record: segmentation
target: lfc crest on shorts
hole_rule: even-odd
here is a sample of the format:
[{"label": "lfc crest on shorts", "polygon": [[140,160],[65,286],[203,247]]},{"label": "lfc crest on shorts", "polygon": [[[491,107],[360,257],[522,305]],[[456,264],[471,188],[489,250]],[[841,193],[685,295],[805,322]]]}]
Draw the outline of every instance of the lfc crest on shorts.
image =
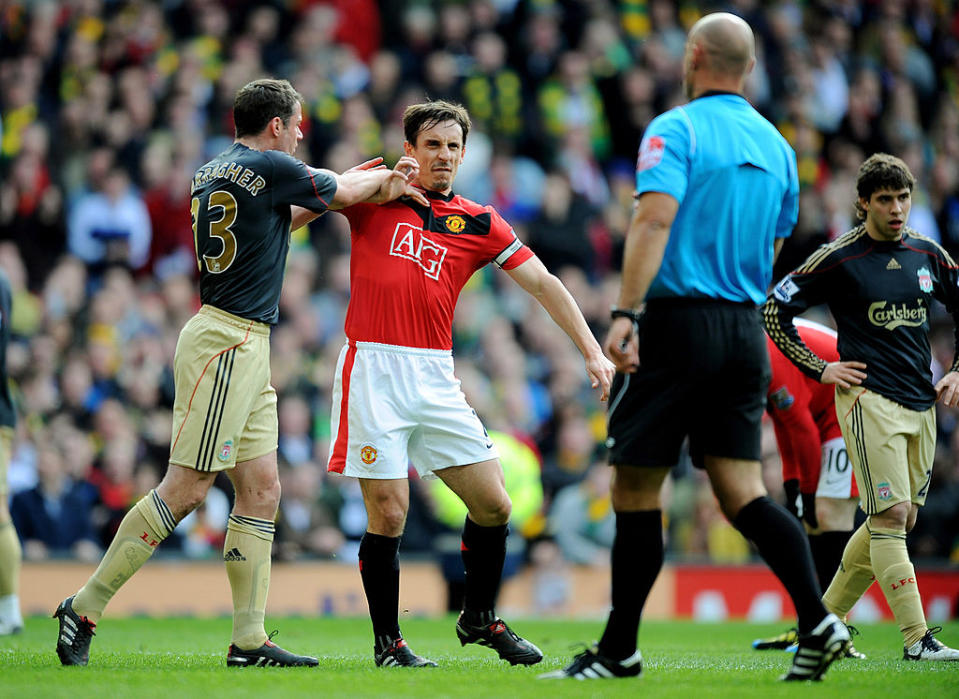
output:
[{"label": "lfc crest on shorts", "polygon": [[220,447],[217,453],[217,457],[221,462],[225,462],[229,461],[232,454],[233,448],[233,440],[226,440]]},{"label": "lfc crest on shorts", "polygon": [[365,444],[360,449],[360,457],[363,463],[367,465],[373,464],[377,458],[377,450],[373,445]]},{"label": "lfc crest on shorts", "polygon": [[877,485],[877,494],[879,499],[884,501],[888,500],[892,497],[891,488],[888,482],[882,482]]},{"label": "lfc crest on shorts", "polygon": [[925,293],[931,293],[933,289],[933,283],[930,271],[927,267],[921,267],[917,272],[919,286],[921,291]]}]

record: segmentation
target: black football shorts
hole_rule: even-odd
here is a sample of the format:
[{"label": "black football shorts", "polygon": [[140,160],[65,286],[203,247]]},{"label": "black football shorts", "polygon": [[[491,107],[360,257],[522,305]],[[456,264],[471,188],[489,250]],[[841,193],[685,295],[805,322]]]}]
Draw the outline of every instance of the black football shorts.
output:
[{"label": "black football shorts", "polygon": [[639,327],[640,368],[634,374],[616,374],[609,404],[607,444],[610,464],[649,467],[671,467],[678,462],[683,441],[689,436],[691,457],[695,466],[703,467],[703,456],[756,460],[760,458],[761,421],[771,372],[758,310],[754,306],[711,299],[663,299],[648,302]]}]

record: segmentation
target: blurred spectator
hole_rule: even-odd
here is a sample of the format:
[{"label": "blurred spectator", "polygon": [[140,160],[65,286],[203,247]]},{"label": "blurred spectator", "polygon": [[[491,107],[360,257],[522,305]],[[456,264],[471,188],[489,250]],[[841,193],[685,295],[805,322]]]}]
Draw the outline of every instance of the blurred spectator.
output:
[{"label": "blurred spectator", "polygon": [[463,102],[469,111],[475,127],[495,135],[497,139],[516,145],[524,131],[524,98],[520,78],[516,71],[506,65],[507,48],[503,38],[491,32],[478,35],[473,41],[472,52],[476,60],[472,69],[465,79],[462,88]]},{"label": "blurred spectator", "polygon": [[10,168],[9,176],[0,183],[0,240],[10,240],[17,245],[27,266],[28,284],[31,289],[39,289],[54,263],[65,248],[65,235],[62,192],[58,185],[52,181],[47,162],[49,156],[47,131],[42,125],[33,124],[24,131],[22,148]]},{"label": "blurred spectator", "polygon": [[301,395],[291,394],[280,399],[278,406],[279,438],[278,455],[294,468],[302,465],[307,466],[313,457],[313,444],[311,435],[312,423],[311,413],[309,404]]},{"label": "blurred spectator", "polygon": [[528,243],[549,269],[556,271],[567,265],[577,266],[590,276],[593,272],[594,254],[588,234],[595,210],[586,199],[574,192],[566,173],[554,172],[547,175],[543,189],[542,208],[538,216],[531,222]]},{"label": "blurred spectator", "polygon": [[143,201],[133,189],[128,174],[123,170],[114,166],[106,175],[102,191],[93,191],[81,196],[73,206],[68,218],[70,252],[83,260],[95,270],[112,263],[125,265],[136,271],[148,262],[152,233],[148,211]]},{"label": "blurred spectator", "polygon": [[283,496],[278,513],[276,555],[280,560],[293,560],[304,555],[313,557],[332,558],[342,550],[345,539],[337,523],[335,504],[337,497],[326,480],[325,470],[312,461],[306,461],[294,468],[283,468],[280,475]]},{"label": "blurred spectator", "polygon": [[561,141],[565,133],[578,128],[585,129],[592,153],[597,159],[605,159],[609,154],[610,144],[608,128],[601,96],[592,78],[586,56],[576,51],[567,51],[561,57],[555,76],[546,81],[539,91],[538,98],[541,119],[546,132],[555,141]]},{"label": "blurred spectator", "polygon": [[23,546],[24,558],[29,561],[43,560],[53,556],[72,556],[86,562],[95,562],[101,553],[91,519],[92,503],[80,493],[75,482],[67,475],[65,458],[59,447],[49,442],[40,442],[37,447],[37,468],[38,482],[34,488],[14,495],[11,505],[11,515]]},{"label": "blurred spectator", "polygon": [[608,565],[610,558],[610,552],[615,534],[615,518],[610,501],[610,479],[613,471],[604,463],[598,462],[590,466],[582,481],[562,488],[555,496],[549,511],[549,529],[565,559],[573,563],[588,565]]}]

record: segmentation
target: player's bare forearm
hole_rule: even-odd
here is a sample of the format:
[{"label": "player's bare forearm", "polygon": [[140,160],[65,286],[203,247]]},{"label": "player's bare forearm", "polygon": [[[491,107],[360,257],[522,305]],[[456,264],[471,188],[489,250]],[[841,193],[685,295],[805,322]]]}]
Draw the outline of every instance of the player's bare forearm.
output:
[{"label": "player's bare forearm", "polygon": [[291,230],[296,230],[318,218],[321,214],[299,206],[293,205],[291,207]]},{"label": "player's bare forearm", "polygon": [[538,301],[554,321],[572,340],[583,356],[592,387],[601,389],[601,400],[607,399],[615,368],[606,358],[592,333],[575,300],[559,279],[548,272],[539,259],[533,256],[520,266],[508,272],[515,281]]},{"label": "player's bare forearm", "polygon": [[334,210],[348,207],[361,202],[380,203],[393,200],[405,194],[412,194],[410,183],[418,172],[418,166],[415,160],[404,156],[392,170],[378,167],[366,168],[359,166],[350,169],[339,175],[332,173],[337,181],[337,189],[329,208]]}]

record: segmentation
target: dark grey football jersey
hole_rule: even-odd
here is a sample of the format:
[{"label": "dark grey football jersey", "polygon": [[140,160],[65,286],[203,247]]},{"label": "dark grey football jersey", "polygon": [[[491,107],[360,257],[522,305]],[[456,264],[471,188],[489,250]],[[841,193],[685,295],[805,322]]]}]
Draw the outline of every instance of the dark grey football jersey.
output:
[{"label": "dark grey football jersey", "polygon": [[196,254],[201,273],[200,284],[201,301],[237,316],[275,325],[278,318],[278,305],[289,246],[291,218],[290,205],[297,205],[319,213],[327,210],[336,190],[336,180],[330,175],[311,168],[288,154],[278,151],[255,151],[239,143],[235,144],[198,170],[192,184],[191,204]]}]

